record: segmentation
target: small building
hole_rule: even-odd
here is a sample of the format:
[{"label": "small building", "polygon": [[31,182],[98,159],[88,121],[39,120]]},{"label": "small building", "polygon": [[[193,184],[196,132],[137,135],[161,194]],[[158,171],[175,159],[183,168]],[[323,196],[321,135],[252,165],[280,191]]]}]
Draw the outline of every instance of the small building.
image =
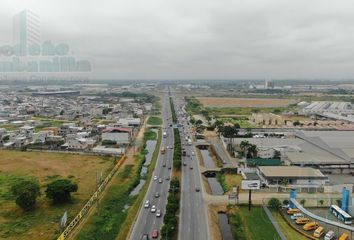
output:
[{"label": "small building", "polygon": [[256,169],[258,174],[265,184],[269,187],[275,187],[284,186],[292,188],[319,188],[324,186],[329,178],[322,174],[320,170],[309,167],[287,166],[260,166]]},{"label": "small building", "polygon": [[112,128],[107,128],[103,130],[102,135],[102,141],[112,141],[117,143],[118,144],[129,144],[131,140],[132,134],[132,130],[131,128],[127,128],[116,127]]}]

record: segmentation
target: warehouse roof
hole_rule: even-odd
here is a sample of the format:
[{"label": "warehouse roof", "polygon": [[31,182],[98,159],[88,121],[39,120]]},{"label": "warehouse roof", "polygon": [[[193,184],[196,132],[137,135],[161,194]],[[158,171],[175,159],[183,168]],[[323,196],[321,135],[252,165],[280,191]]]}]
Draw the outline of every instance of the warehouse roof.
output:
[{"label": "warehouse roof", "polygon": [[280,177],[289,178],[328,178],[322,174],[320,170],[308,167],[287,166],[260,166],[258,168],[262,174],[266,177],[273,178],[282,178]]}]

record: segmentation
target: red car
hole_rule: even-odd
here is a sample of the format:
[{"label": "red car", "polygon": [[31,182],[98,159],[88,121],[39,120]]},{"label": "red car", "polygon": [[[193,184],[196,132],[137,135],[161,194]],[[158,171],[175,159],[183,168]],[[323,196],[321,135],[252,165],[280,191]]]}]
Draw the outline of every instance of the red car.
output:
[{"label": "red car", "polygon": [[151,236],[153,237],[151,238],[158,238],[159,234],[159,231],[156,229],[154,229]]}]

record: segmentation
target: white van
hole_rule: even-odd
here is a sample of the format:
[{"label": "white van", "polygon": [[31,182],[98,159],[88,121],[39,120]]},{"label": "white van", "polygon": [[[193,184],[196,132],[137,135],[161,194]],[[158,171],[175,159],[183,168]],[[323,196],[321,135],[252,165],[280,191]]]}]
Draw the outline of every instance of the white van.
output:
[{"label": "white van", "polygon": [[335,233],[332,231],[328,231],[330,232],[327,232],[324,238],[324,240],[331,240],[335,239]]}]

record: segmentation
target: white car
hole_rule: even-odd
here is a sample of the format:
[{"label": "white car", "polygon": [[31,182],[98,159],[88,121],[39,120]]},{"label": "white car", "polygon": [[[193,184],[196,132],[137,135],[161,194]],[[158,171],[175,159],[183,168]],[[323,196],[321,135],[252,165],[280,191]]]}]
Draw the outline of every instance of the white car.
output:
[{"label": "white car", "polygon": [[158,182],[161,183],[163,182],[162,178],[159,178]]},{"label": "white car", "polygon": [[155,181],[159,178],[156,176],[154,176],[153,179]]},{"label": "white car", "polygon": [[296,213],[292,215],[291,218],[293,220],[297,220],[299,218],[303,218],[304,216],[304,214],[300,213]]},{"label": "white car", "polygon": [[191,152],[192,156],[196,155],[195,154],[194,151]]},{"label": "white car", "polygon": [[152,213],[155,213],[156,211],[157,210],[155,205],[152,205],[151,210]]},{"label": "white car", "polygon": [[144,207],[147,208],[151,207],[150,206],[150,204],[149,200],[146,200]]},{"label": "white car", "polygon": [[156,212],[156,217],[161,217],[161,210],[159,208]]}]

